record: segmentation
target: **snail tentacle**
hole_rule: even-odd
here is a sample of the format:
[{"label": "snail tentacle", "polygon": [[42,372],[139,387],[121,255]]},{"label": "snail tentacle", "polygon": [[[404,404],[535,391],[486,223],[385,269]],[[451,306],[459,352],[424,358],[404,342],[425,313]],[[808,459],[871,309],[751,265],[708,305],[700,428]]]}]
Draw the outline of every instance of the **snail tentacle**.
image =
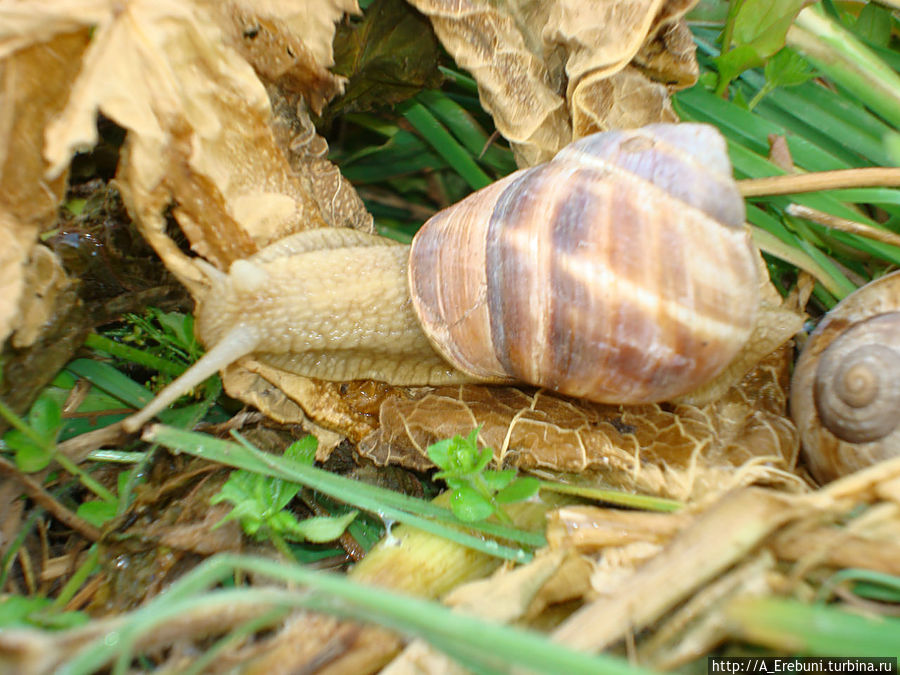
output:
[{"label": "snail tentacle", "polygon": [[150,403],[137,413],[123,420],[122,425],[127,432],[134,432],[153,417],[181,396],[219,371],[244,356],[253,353],[260,341],[258,331],[254,326],[240,325],[231,330],[184,373],[164,388]]}]

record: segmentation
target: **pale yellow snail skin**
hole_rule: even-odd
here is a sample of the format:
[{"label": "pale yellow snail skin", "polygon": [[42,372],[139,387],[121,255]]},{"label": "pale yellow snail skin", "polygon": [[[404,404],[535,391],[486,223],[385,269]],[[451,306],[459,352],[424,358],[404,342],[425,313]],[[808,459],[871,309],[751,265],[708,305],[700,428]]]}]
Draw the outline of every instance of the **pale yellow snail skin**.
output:
[{"label": "pale yellow snail skin", "polygon": [[791,385],[791,412],[800,432],[805,457],[812,473],[820,481],[827,482],[885,459],[900,455],[900,270],[880,278],[859,289],[835,306],[819,324],[805,345],[796,365]]},{"label": "pale yellow snail skin", "polygon": [[710,125],[678,124],[596,134],[571,144],[545,165],[516,172],[435,215],[424,225],[409,248],[385,238],[344,229],[322,229],[295,234],[230,267],[227,275],[203,263],[211,288],[196,311],[196,334],[211,351],[139,413],[124,422],[133,431],[184,392],[246,354],[292,373],[330,380],[375,379],[398,385],[434,385],[472,381],[528,383],[600,402],[638,403],[671,399],[709,381],[727,365],[751,334],[759,301],[756,254],[744,224],[744,204],[731,175],[724,139]]}]

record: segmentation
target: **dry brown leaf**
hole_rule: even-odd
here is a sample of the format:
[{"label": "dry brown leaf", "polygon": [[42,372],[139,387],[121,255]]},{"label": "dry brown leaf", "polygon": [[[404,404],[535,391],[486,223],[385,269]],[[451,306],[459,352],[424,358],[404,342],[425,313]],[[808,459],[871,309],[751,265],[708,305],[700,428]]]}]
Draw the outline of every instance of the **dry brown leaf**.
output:
[{"label": "dry brown leaf", "polygon": [[520,165],[532,165],[548,160],[571,139],[571,129],[562,92],[562,63],[555,63],[552,70],[544,60],[540,31],[546,20],[548,2],[522,2],[520,7],[481,0],[410,0],[412,5],[429,17],[439,38],[460,66],[472,73],[478,83],[482,106],[491,114],[498,129],[510,141],[520,158]]},{"label": "dry brown leaf", "polygon": [[39,245],[34,247],[24,272],[24,287],[22,293],[17,327],[10,341],[15,348],[29,347],[39,337],[41,330],[50,319],[56,306],[59,294],[70,286],[71,282],[68,278],[59,258],[48,248]]},{"label": "dry brown leaf", "polygon": [[[194,259],[183,254],[165,232],[169,206],[195,251],[220,269],[295,231],[324,226],[349,226],[371,231],[372,221],[352,187],[326,158],[327,144],[316,135],[306,112],[307,104],[317,109],[342,88],[341,79],[328,73],[334,24],[346,11],[358,11],[355,0],[327,0],[211,3],[198,0],[186,3],[173,0],[96,0],[88,6],[66,0],[30,4],[28,11],[1,10],[10,21],[8,32],[0,32],[0,48],[25,45],[63,31],[82,29],[82,50],[89,25],[94,30],[81,63],[72,57],[71,93],[62,92],[55,114],[47,123],[43,152],[51,164],[49,175],[61,175],[73,153],[96,143],[96,115],[101,112],[128,131],[116,180],[130,214],[163,261],[202,304],[206,288],[204,271]],[[266,388],[261,380],[246,391],[246,398],[274,417],[298,423],[306,418],[296,405],[257,395]],[[321,411],[319,385],[293,378],[293,397],[315,413]],[[38,126],[33,157],[39,157],[44,124]],[[240,397],[241,389],[226,379],[228,390]]]},{"label": "dry brown leaf", "polygon": [[693,0],[555,0],[551,2],[516,0],[493,2],[486,0],[409,0],[431,20],[439,38],[460,65],[471,72],[478,83],[482,105],[493,117],[498,130],[511,142],[520,166],[529,166],[548,160],[569,142],[595,131],[675,120],[667,98],[671,89],[694,83],[698,73],[692,41],[680,18],[694,4]]},{"label": "dry brown leaf", "polygon": [[788,521],[809,511],[808,507],[790,500],[788,496],[756,488],[743,488],[727,495],[703,512],[660,553],[647,562],[610,593],[583,607],[563,623],[553,634],[555,640],[575,648],[588,651],[599,651],[633,631],[639,631],[691,596],[695,591],[743,558],[771,533]]},{"label": "dry brown leaf", "polygon": [[[201,4],[170,1],[131,0],[123,2],[98,3],[85,21],[98,24],[65,110],[47,129],[45,153],[55,174],[64,168],[74,150],[87,148],[96,141],[95,118],[99,110],[130,132],[118,178],[130,211],[175,273],[196,284],[201,278],[159,237],[164,228],[163,210],[171,200],[179,205],[175,215],[184,226],[195,249],[221,267],[294,230],[326,225],[309,187],[295,174],[269,126],[272,114],[267,92],[251,66],[228,43],[212,16]],[[325,65],[311,60],[322,50],[314,45],[308,49],[310,62],[302,64],[300,54],[276,76],[307,66],[321,70]],[[284,26],[302,23],[296,12],[287,16],[272,2],[270,15],[284,22],[279,34],[287,40]],[[83,18],[72,4],[62,1],[47,4],[71,22]],[[344,10],[325,11],[330,2],[316,3],[324,16],[339,16]],[[319,101],[328,93],[314,89],[302,92]],[[227,251],[212,243],[216,240],[237,241]],[[250,20],[242,7],[231,5],[245,19]]]},{"label": "dry brown leaf", "polygon": [[[35,248],[39,234],[55,223],[57,206],[65,188],[65,174],[49,180],[43,176],[47,166],[40,153],[45,125],[59,113],[65,102],[81,56],[87,45],[89,33],[86,29],[70,25],[65,32],[44,35],[45,41],[35,44],[21,40],[18,30],[20,19],[28,24],[24,9],[9,7],[0,9],[0,105],[0,241],[4,242],[0,249],[0,343],[18,327],[23,331],[16,338],[16,345],[21,347],[31,343],[54,306],[55,293],[42,293],[63,284],[62,269],[51,273],[53,254],[43,247]],[[31,283],[25,280],[25,270],[32,259],[42,262],[31,274]],[[55,73],[57,77],[47,78],[48,71]]]},{"label": "dry brown leaf", "polygon": [[283,91],[304,95],[311,109],[319,115],[325,102],[343,91],[344,79],[329,72],[328,68],[334,64],[331,44],[334,36],[336,22],[346,13],[359,12],[356,0],[339,0],[327,3],[314,0],[299,2],[288,0],[269,0],[265,2],[197,0],[216,16],[232,47],[236,48],[254,68],[263,80],[274,84]]},{"label": "dry brown leaf", "polygon": [[577,138],[601,131],[618,128],[632,128],[659,122],[676,122],[677,118],[669,101],[669,92],[666,86],[652,81],[637,69],[631,66],[627,66],[610,76],[591,74],[583,78],[571,98],[573,137]]},{"label": "dry brown leaf", "polygon": [[679,499],[709,498],[741,483],[772,482],[798,486],[798,481],[788,473],[797,457],[799,439],[795,427],[785,415],[788,355],[784,349],[771,355],[721,398],[704,406],[680,405],[614,406],[567,399],[547,392],[527,393],[521,389],[470,385],[429,389],[415,397],[390,399],[380,408],[381,428],[361,441],[359,451],[379,463],[396,462],[419,470],[432,466],[425,455],[427,446],[443,438],[467,434],[480,424],[479,442],[494,448],[496,464],[526,469],[588,474],[610,486]]}]

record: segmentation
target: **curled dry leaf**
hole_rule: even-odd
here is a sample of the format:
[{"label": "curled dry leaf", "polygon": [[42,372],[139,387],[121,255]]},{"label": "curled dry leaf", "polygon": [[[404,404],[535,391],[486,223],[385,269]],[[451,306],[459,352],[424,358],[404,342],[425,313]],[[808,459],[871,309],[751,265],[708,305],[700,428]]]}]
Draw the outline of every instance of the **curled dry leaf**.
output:
[{"label": "curled dry leaf", "polygon": [[217,17],[217,22],[223,29],[231,46],[237,49],[254,68],[261,78],[284,91],[303,95],[313,111],[319,114],[327,101],[343,91],[344,80],[327,69],[334,64],[332,45],[336,23],[346,13],[358,12],[357,0],[336,0],[332,2],[271,0],[266,2],[197,0]]},{"label": "curled dry leaf", "polygon": [[[291,29],[299,24],[309,31],[312,24],[302,18],[306,13],[333,24],[348,3],[312,2],[299,14],[294,3],[272,3],[252,11],[240,3],[214,4],[215,12],[201,2],[143,1],[95,3],[92,13],[81,14],[75,4],[60,0],[45,5],[63,21],[94,25],[94,33],[64,110],[47,128],[44,153],[51,163],[51,175],[62,171],[74,151],[89,147],[96,141],[95,118],[99,111],[129,131],[117,179],[131,214],[174,272],[197,291],[203,278],[164,236],[164,209],[174,202],[174,213],[196,251],[221,268],[292,231],[328,225],[313,194],[310,176],[297,176],[271,128],[272,110],[266,90],[256,71],[231,44],[240,44],[262,74],[293,85],[292,94],[303,94],[314,107],[341,88],[334,77],[303,79],[303,72],[323,73],[330,62],[330,48],[323,62],[315,60],[324,53],[317,41],[329,41],[333,31],[318,31],[311,45]],[[289,62],[274,64],[266,56],[284,51],[295,54]],[[265,32],[270,50],[244,48]],[[31,26],[34,34],[40,34],[40,26]]]},{"label": "curled dry leaf", "polygon": [[[97,141],[96,118],[100,112],[127,131],[116,181],[131,216],[168,267],[202,305],[207,288],[201,262],[182,253],[166,233],[166,215],[170,207],[194,251],[220,269],[297,230],[330,226],[351,226],[370,231],[373,223],[355,192],[326,159],[327,145],[314,132],[305,107],[316,109],[342,88],[342,79],[328,73],[335,22],[346,11],[358,11],[355,0],[250,3],[159,0],[95,0],[87,4],[66,0],[0,7],[3,53],[36,49],[28,45],[77,34],[81,49],[66,57],[66,70],[44,64],[39,85],[56,96],[37,119],[23,155],[40,161],[28,184],[40,187],[45,168],[60,191],[71,154],[91,147]],[[31,247],[9,251],[22,263]],[[294,398],[311,395],[307,385]],[[40,160],[42,145],[49,168]],[[45,77],[46,72],[59,73],[59,79]],[[60,195],[50,200],[51,214]],[[314,399],[308,407],[321,408]]]},{"label": "curled dry leaf", "polygon": [[693,84],[698,75],[692,40],[680,17],[694,4],[694,0],[556,0],[549,2],[466,0],[411,0],[412,4],[430,18],[439,38],[458,63],[475,75],[483,107],[491,113],[498,129],[512,144],[520,166],[530,166],[547,160],[570,141],[597,131],[676,120],[668,100],[669,89]]},{"label": "curled dry leaf", "polygon": [[797,430],[785,416],[788,351],[782,348],[769,356],[757,368],[717,400],[702,406],[688,404],[631,406],[611,406],[567,399],[541,391],[529,394],[523,390],[503,387],[466,386],[436,388],[413,397],[388,400],[380,409],[381,428],[361,441],[359,450],[379,463],[398,463],[420,470],[432,466],[424,453],[429,444],[456,434],[464,435],[482,424],[478,441],[494,449],[497,464],[533,470],[547,469],[565,473],[587,473],[614,487],[681,499],[704,499],[740,484],[759,482],[798,485],[790,473],[799,450]]},{"label": "curled dry leaf", "polygon": [[[22,40],[19,21],[25,12],[5,7],[0,13],[0,100],[0,187],[0,248],[0,343],[18,328],[21,332],[15,338],[17,347],[30,345],[53,309],[56,298],[55,292],[49,292],[67,283],[58,262],[49,250],[37,245],[38,235],[52,226],[56,219],[56,210],[65,188],[65,174],[49,180],[43,176],[47,166],[40,152],[45,126],[63,107],[80,58],[88,43],[88,29],[71,26],[57,34],[44,35],[44,40],[34,44]],[[25,270],[33,262],[35,268],[28,275]],[[47,72],[54,72],[58,77],[48,78]]]}]

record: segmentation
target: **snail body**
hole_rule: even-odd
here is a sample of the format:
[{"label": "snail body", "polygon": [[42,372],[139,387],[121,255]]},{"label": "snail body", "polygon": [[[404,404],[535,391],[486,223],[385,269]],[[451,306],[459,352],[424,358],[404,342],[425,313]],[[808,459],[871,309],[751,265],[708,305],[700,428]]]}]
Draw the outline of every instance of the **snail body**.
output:
[{"label": "snail body", "polygon": [[845,298],[829,312],[810,336],[797,362],[791,384],[791,414],[801,434],[804,455],[812,473],[819,481],[826,482],[885,459],[900,455],[900,270],[875,280]]},{"label": "snail body", "polygon": [[516,172],[433,216],[408,248],[381,237],[338,228],[302,232],[279,241],[247,259],[234,262],[227,275],[202,262],[211,288],[197,309],[196,331],[210,351],[145,409],[125,421],[134,430],[182,393],[245,354],[297,374],[331,380],[376,379],[399,385],[433,385],[471,381],[522,382],[601,402],[636,403],[665,400],[702,385],[721,371],[749,337],[759,302],[756,255],[744,225],[744,205],[730,172],[724,140],[712,126],[692,124],[664,125],[596,134],[571,144],[547,164]]}]

